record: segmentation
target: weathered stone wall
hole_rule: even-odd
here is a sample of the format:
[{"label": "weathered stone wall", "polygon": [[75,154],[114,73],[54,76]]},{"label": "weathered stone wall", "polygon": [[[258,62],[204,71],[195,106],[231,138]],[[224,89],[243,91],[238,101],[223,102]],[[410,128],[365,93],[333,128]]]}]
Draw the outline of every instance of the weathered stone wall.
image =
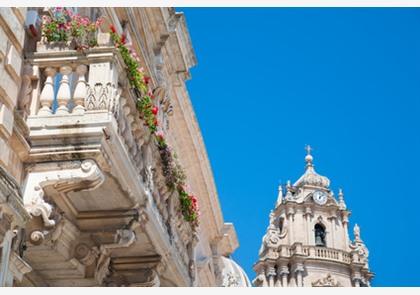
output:
[{"label": "weathered stone wall", "polygon": [[18,103],[18,97],[21,84],[21,73],[23,61],[23,51],[25,36],[24,21],[27,8],[18,8],[2,7],[0,10],[0,164],[20,183],[22,180],[22,162],[17,153],[18,148],[15,144],[16,140],[12,137],[16,136],[14,129],[15,122],[14,113]]}]

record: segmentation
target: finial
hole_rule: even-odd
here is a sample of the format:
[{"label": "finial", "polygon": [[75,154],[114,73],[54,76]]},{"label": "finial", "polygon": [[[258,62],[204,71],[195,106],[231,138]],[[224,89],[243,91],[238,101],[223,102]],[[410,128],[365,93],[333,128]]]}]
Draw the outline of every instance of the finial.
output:
[{"label": "finial", "polygon": [[312,150],[311,146],[310,145],[306,145],[305,148],[306,152],[307,150],[307,155],[310,155]]},{"label": "finial", "polygon": [[356,223],[353,230],[354,236],[355,241],[361,241],[360,234],[360,228],[357,223]]},{"label": "finial", "polygon": [[311,154],[312,150],[313,150],[311,146],[306,144],[305,149],[307,153],[306,157],[305,158],[306,163],[307,163],[306,167],[311,167],[312,165],[313,158]]},{"label": "finial", "polygon": [[281,184],[279,184],[278,189],[278,196],[276,204],[276,208],[278,206],[282,203],[283,199],[283,189]]},{"label": "finial", "polygon": [[342,189],[340,188],[339,187],[338,197],[338,201],[340,208],[341,209],[345,210],[346,209],[346,205],[344,201],[344,194]]},{"label": "finial", "polygon": [[339,188],[339,193],[338,194],[339,200],[343,200],[344,195],[342,189],[343,188]]}]

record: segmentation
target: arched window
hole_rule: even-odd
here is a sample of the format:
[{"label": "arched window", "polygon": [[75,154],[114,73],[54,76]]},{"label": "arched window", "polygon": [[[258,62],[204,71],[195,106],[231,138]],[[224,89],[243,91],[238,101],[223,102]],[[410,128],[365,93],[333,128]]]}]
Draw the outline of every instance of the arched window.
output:
[{"label": "arched window", "polygon": [[321,247],[326,247],[326,234],[325,227],[321,224],[317,223],[314,228],[315,236],[315,245]]}]

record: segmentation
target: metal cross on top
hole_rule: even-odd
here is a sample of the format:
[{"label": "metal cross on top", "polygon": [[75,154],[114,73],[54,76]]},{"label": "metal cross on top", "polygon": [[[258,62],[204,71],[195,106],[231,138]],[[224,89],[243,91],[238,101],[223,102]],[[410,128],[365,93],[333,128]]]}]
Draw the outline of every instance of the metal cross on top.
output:
[{"label": "metal cross on top", "polygon": [[310,155],[312,150],[313,150],[310,145],[306,145],[305,150],[306,150],[308,155]]}]

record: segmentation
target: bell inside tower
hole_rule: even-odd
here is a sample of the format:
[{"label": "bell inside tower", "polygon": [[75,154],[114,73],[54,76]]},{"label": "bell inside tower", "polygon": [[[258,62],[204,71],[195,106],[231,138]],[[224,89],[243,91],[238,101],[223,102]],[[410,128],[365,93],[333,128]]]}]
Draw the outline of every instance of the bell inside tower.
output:
[{"label": "bell inside tower", "polygon": [[325,227],[322,225],[318,223],[315,226],[314,230],[315,232],[315,245],[321,247],[326,247],[326,236]]}]

